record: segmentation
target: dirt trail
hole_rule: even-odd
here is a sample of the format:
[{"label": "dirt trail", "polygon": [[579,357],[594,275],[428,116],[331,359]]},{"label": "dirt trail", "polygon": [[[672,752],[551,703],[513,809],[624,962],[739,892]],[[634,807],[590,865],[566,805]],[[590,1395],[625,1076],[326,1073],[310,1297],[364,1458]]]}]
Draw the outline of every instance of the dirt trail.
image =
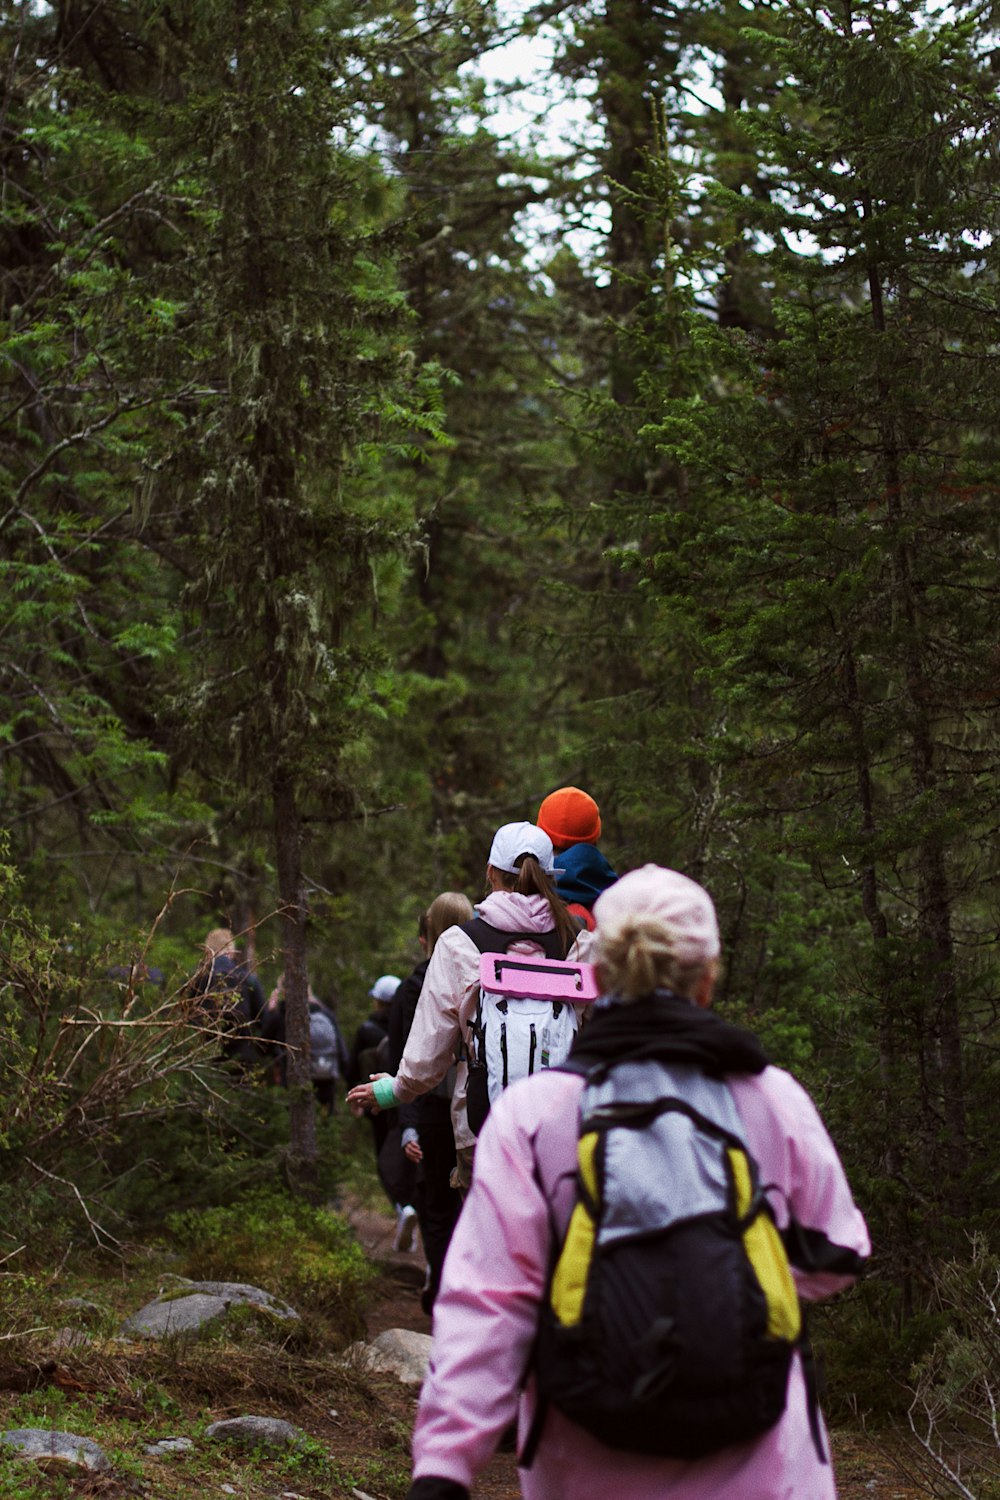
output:
[{"label": "dirt trail", "polygon": [[[370,1307],[367,1319],[369,1338],[389,1328],[403,1328],[430,1334],[431,1318],[421,1309],[419,1295],[423,1284],[425,1263],[418,1237],[413,1251],[406,1253],[394,1251],[392,1245],[395,1228],[395,1221],[383,1211],[352,1207],[348,1211],[359,1240],[373,1261],[380,1265],[382,1273],[379,1290]],[[475,1489],[476,1500],[521,1500],[514,1455],[497,1454],[478,1479]],[[404,1397],[411,1421],[416,1410],[416,1393]]]},{"label": "dirt trail", "polygon": [[[424,1262],[418,1238],[414,1251],[405,1254],[392,1250],[395,1222],[383,1211],[354,1207],[348,1211],[360,1241],[382,1272],[379,1289],[368,1313],[368,1329],[370,1338],[389,1328],[406,1328],[420,1332],[431,1333],[431,1318],[420,1308],[419,1293],[423,1282]],[[915,1488],[898,1472],[883,1446],[859,1430],[840,1429],[832,1434],[839,1500],[926,1500],[926,1492]],[[475,1500],[521,1500],[514,1455],[498,1454],[479,1478],[474,1491]],[[410,1420],[416,1408],[416,1396],[405,1395],[402,1399]]]}]

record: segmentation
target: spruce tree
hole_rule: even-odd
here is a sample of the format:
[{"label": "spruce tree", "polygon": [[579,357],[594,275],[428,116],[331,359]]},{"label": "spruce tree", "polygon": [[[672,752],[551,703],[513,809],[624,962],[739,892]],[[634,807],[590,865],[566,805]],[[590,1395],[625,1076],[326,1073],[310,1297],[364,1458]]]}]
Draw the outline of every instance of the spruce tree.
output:
[{"label": "spruce tree", "polygon": [[578,696],[564,653],[542,641],[561,577],[573,567],[573,541],[557,503],[573,456],[563,428],[563,398],[552,377],[575,366],[573,329],[560,319],[559,296],[535,269],[519,223],[524,210],[546,196],[556,169],[541,153],[505,142],[473,64],[498,38],[492,6],[411,8],[378,115],[409,233],[399,272],[414,319],[417,358],[443,368],[442,401],[448,445],[404,463],[398,479],[415,497],[422,532],[398,615],[399,658],[414,697],[407,724],[391,724],[386,757],[408,780],[409,815],[399,819],[398,840],[385,829],[378,844],[391,849],[396,877],[417,855],[414,900],[429,899],[425,839],[454,872],[446,878],[478,889],[490,833],[498,822],[531,815],[554,778],[564,781],[577,741],[561,716]]},{"label": "spruce tree", "polygon": [[[853,1091],[842,1095],[846,1117],[873,1179],[898,1275],[948,1241],[954,1217],[985,1210],[987,1054],[976,1048],[987,1022],[980,955],[996,876],[991,847],[995,798],[995,547],[989,500],[998,477],[995,429],[1000,390],[984,311],[996,300],[994,107],[988,49],[972,16],[936,17],[878,2],[831,11],[790,6],[785,37],[752,39],[771,50],[786,81],[754,123],[763,172],[780,187],[769,205],[733,205],[756,219],[775,299],[776,340],[724,332],[694,311],[698,275],[681,267],[683,390],[647,343],[648,443],[688,476],[688,489],[656,517],[651,555],[632,559],[657,603],[659,648],[688,643],[711,698],[686,747],[713,771],[720,858],[742,878],[771,864],[778,908],[790,898],[817,915],[839,988],[805,1018],[870,1082],[863,1117]],[[767,936],[770,962],[782,963],[778,922]]]},{"label": "spruce tree", "polygon": [[[160,331],[175,315],[150,273],[164,248],[171,199],[127,104],[105,86],[117,9],[104,7],[100,22],[60,7],[8,6],[0,32],[4,90],[0,217],[4,269],[0,297],[0,460],[6,498],[0,516],[0,572],[9,604],[0,638],[0,681],[4,770],[0,820],[12,828],[14,853],[24,872],[37,865],[39,893],[65,888],[76,911],[87,902],[93,908],[167,816],[164,756],[151,703],[156,676],[176,655],[178,627],[155,551],[135,522],[133,502],[145,454],[167,422],[170,406],[189,394],[188,373],[179,367],[161,381],[154,358]],[[52,878],[56,857],[67,880]],[[69,859],[81,847],[87,859]]]},{"label": "spruce tree", "polygon": [[342,758],[367,710],[373,653],[364,628],[378,557],[397,546],[409,527],[404,502],[374,485],[373,467],[384,414],[403,392],[410,366],[398,294],[376,218],[380,178],[356,136],[361,98],[372,77],[370,31],[355,7],[331,3],[307,8],[271,0],[217,0],[192,12],[188,64],[168,140],[201,190],[192,212],[191,254],[176,272],[189,306],[182,340],[200,373],[201,396],[186,414],[172,452],[149,487],[151,512],[174,513],[173,535],[190,571],[183,602],[202,623],[200,649],[173,708],[187,760],[207,779],[218,777],[216,800],[270,820],[280,910],[294,1170],[308,1177],[315,1167],[316,1143],[309,1070],[306,931],[309,912],[302,865],[310,818],[350,815],[356,798]]}]

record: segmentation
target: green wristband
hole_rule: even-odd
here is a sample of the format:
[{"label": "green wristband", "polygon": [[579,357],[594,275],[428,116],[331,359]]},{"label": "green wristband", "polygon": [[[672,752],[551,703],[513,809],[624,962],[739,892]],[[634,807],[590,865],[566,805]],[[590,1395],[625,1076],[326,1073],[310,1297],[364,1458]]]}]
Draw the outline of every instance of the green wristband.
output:
[{"label": "green wristband", "polygon": [[377,1078],[372,1084],[375,1101],[381,1109],[396,1108],[397,1102],[394,1091],[394,1080],[392,1076]]}]

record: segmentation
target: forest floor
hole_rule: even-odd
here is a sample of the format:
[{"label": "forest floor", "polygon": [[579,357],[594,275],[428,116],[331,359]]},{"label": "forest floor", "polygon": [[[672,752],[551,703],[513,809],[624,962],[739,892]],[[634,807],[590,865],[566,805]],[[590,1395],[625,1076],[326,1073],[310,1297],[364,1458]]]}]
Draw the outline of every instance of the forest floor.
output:
[{"label": "forest floor", "polygon": [[[99,1341],[77,1347],[0,1345],[0,1430],[42,1425],[91,1437],[110,1454],[114,1467],[111,1475],[78,1475],[0,1456],[1,1500],[128,1500],[203,1500],[225,1496],[259,1500],[400,1500],[408,1485],[410,1435],[417,1394],[388,1376],[377,1376],[313,1346],[267,1351],[259,1346],[207,1340],[182,1354]],[[419,1247],[408,1255],[392,1250],[394,1220],[381,1208],[352,1205],[348,1210],[358,1237],[378,1272],[366,1319],[369,1338],[390,1327],[430,1333],[430,1319],[419,1306],[424,1264]],[[839,1429],[832,1434],[841,1500],[916,1500],[923,1494],[895,1465],[885,1444],[856,1429]],[[205,1441],[204,1430],[209,1422],[246,1413],[284,1418],[308,1434],[305,1451],[242,1453]],[[476,1483],[477,1500],[518,1500],[515,1458],[497,1455]],[[166,1436],[190,1436],[190,1451],[154,1459],[145,1446]],[[137,1281],[132,1274],[118,1292],[134,1299]],[[150,1265],[145,1272],[152,1287],[161,1268]]]}]

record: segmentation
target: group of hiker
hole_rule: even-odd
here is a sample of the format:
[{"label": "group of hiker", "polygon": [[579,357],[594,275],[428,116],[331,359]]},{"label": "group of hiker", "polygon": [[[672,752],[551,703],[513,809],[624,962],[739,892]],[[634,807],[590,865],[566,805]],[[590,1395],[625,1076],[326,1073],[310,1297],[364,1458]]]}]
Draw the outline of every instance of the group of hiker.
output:
[{"label": "group of hiker", "polygon": [[[477,993],[481,953],[491,950],[500,953],[513,945],[539,946],[550,958],[565,959],[592,925],[591,907],[597,895],[618,877],[596,845],[603,829],[595,799],[576,787],[564,787],[544,799],[536,823],[507,824],[496,832],[486,867],[490,892],[474,909],[465,894],[442,891],[421,915],[417,935],[425,956],[409,977],[400,983],[389,1008],[386,1043],[371,1078],[396,1076],[398,1111],[387,1111],[377,1100],[367,1069],[347,1097],[353,1108],[372,1119],[379,1178],[397,1214],[396,1249],[410,1246],[413,1221],[418,1220],[428,1273],[420,1301],[427,1312],[434,1306],[448,1244],[470,1181],[475,1137],[466,1096],[472,1056],[455,1007]],[[525,1061],[523,1073],[558,1062],[566,1052],[579,1020],[576,1006],[542,1003],[534,1057]],[[473,1084],[484,1079],[485,1066],[471,1068]],[[505,1045],[514,1049],[513,1024],[506,1028]],[[519,1073],[511,1054],[506,1065],[510,1077]],[[554,867],[554,846],[561,848],[559,872]],[[522,856],[531,848],[540,858],[525,862]],[[411,1080],[408,1094],[397,1082],[405,1076]],[[397,982],[384,975],[378,984]]]},{"label": "group of hiker", "polygon": [[650,863],[619,877],[597,846],[603,830],[598,804],[579,787],[561,787],[542,802],[534,822],[504,823],[494,834],[486,860],[487,894],[473,906],[460,892],[442,892],[421,915],[418,934],[425,956],[406,980],[384,974],[371,989],[376,1011],[343,1065],[350,1107],[371,1119],[380,1175],[399,1216],[397,1244],[418,1217],[429,1271],[422,1303],[433,1312],[433,1351],[414,1430],[412,1500],[467,1500],[477,1475],[502,1442],[514,1442],[525,1500],[721,1500],[833,1500],[836,1490],[802,1306],[847,1288],[859,1274],[870,1249],[866,1227],[820,1115],[801,1085],[770,1061],[755,1037],[710,1010],[721,958],[718,922],[709,892],[681,872]]},{"label": "group of hiker", "polygon": [[[238,952],[232,929],[220,927],[209,930],[204,941],[202,961],[187,985],[187,996],[195,1015],[219,1035],[223,1062],[239,1075],[262,1074],[268,1082],[284,1085],[287,1081],[287,1055],[283,974],[266,998],[259,978]],[[350,1061],[333,1006],[323,1003],[309,985],[310,1076],[319,1105],[329,1113],[334,1109],[339,1084],[361,1078],[361,1071],[350,1072]]]},{"label": "group of hiker", "polygon": [[353,1106],[376,1114],[410,1110],[456,1070],[451,1101],[457,1184],[463,1196],[434,1301],[433,1351],[414,1430],[412,1500],[467,1500],[477,1475],[513,1430],[525,1500],[720,1500],[833,1500],[836,1489],[802,1306],[847,1288],[859,1274],[871,1246],[837,1154],[811,1099],[791,1076],[771,1063],[753,1035],[718,1018],[710,1009],[719,967],[720,935],[711,896],[681,872],[649,863],[618,878],[596,848],[601,829],[598,806],[577,788],[562,788],[532,822],[498,828],[487,859],[488,894],[470,918],[443,929],[428,958],[403,1050],[348,1093]]}]

